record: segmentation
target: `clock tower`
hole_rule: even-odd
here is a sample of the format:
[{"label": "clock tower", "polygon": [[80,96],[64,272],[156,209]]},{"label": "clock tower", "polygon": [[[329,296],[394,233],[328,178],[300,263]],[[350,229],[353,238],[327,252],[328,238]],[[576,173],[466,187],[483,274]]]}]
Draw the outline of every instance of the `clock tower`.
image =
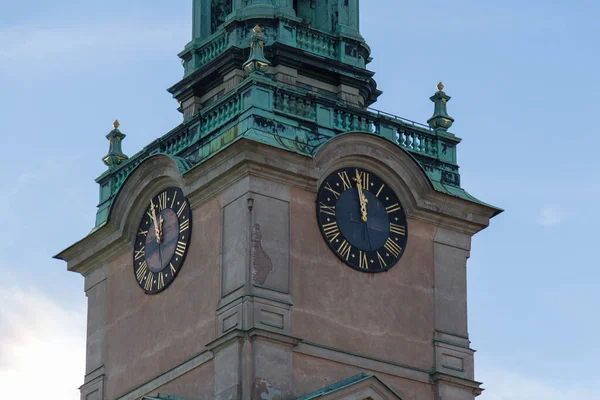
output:
[{"label": "clock tower", "polygon": [[446,109],[450,100],[441,82],[432,98],[434,113],[425,125],[369,109],[381,93],[368,68],[370,50],[359,31],[359,0],[193,0],[193,37],[180,54],[185,76],[169,90],[178,103],[183,122],[129,158],[122,152],[125,135],[117,122],[108,134],[109,152],[103,159],[108,168],[97,180],[101,193],[93,232],[58,255],[71,271],[83,274],[88,305],[86,368],[81,400],[177,399],[246,400],[337,399],[472,400],[482,391],[476,380],[467,324],[466,266],[472,237],[502,210],[474,198],[461,185],[456,151],[461,140],[449,131],[454,121]]}]

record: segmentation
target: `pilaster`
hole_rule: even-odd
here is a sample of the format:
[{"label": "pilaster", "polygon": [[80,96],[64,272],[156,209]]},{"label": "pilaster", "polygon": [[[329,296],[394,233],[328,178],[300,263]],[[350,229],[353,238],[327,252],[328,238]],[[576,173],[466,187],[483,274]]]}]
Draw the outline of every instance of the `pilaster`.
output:
[{"label": "pilaster", "polygon": [[435,369],[432,377],[436,386],[437,395],[439,400],[471,400],[480,393],[479,383],[474,381],[474,350],[470,348],[467,323],[467,299],[466,272],[467,260],[470,254],[471,239],[470,235],[438,226],[434,239],[434,274],[435,296],[435,330],[433,339],[435,355]]},{"label": "pilaster", "polygon": [[104,382],[104,347],[106,331],[107,277],[106,266],[102,266],[91,271],[85,276],[84,287],[85,292],[88,299],[87,316],[86,364],[84,383],[80,388],[81,396],[81,400],[103,400]]},{"label": "pilaster", "polygon": [[292,305],[289,291],[290,267],[290,225],[290,194],[288,186],[260,176],[260,170],[267,167],[259,164],[256,171],[238,180],[223,192],[222,286],[221,299],[216,314],[216,343],[224,343],[215,348],[215,395],[217,400],[260,399],[260,393],[275,393],[287,399],[292,390],[292,357],[293,347],[287,338],[291,333],[291,311]]}]

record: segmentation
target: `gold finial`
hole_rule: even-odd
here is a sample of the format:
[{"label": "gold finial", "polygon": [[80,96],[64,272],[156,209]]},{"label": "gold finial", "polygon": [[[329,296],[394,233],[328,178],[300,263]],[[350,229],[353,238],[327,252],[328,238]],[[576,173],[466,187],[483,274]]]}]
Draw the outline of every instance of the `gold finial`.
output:
[{"label": "gold finial", "polygon": [[255,34],[260,34],[261,32],[261,27],[258,25],[256,25],[253,30]]},{"label": "gold finial", "polygon": [[117,120],[116,119],[113,123],[113,125],[114,129],[118,129],[120,125],[119,121]]},{"label": "gold finial", "polygon": [[443,91],[444,87],[443,83],[440,81],[437,86],[437,87],[439,91]]}]

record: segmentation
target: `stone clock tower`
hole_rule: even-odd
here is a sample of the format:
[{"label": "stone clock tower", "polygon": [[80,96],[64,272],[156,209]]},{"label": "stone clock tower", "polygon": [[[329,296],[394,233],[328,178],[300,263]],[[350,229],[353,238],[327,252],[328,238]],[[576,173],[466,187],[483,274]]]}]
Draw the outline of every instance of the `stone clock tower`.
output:
[{"label": "stone clock tower", "polygon": [[100,196],[95,229],[86,237],[56,256],[68,262],[68,270],[83,274],[88,301],[87,360],[81,400],[165,399],[210,400],[341,399],[468,400],[482,392],[476,379],[467,326],[466,267],[472,236],[501,211],[472,197],[461,187],[457,156],[458,137],[448,131],[454,120],[447,114],[448,97],[441,83],[432,98],[434,114],[426,126],[368,109],[381,93],[367,67],[371,52],[359,31],[359,0],[193,0],[193,38],[179,55],[185,70],[183,79],[169,90],[180,104],[182,123],[129,158],[122,151],[124,136],[117,122],[107,137],[111,145],[104,161],[108,168],[98,179]]}]

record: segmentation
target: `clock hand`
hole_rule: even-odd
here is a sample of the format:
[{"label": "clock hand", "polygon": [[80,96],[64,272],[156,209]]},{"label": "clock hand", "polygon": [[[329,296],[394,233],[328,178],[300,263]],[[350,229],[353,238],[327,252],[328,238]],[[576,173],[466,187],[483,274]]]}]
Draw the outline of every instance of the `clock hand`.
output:
[{"label": "clock hand", "polygon": [[162,241],[162,237],[163,223],[164,221],[162,215],[160,215],[159,228],[160,236],[160,240],[158,241]]},{"label": "clock hand", "polygon": [[368,200],[366,199],[362,190],[362,180],[359,172],[357,168],[356,171],[356,176],[354,179],[357,183],[357,188],[359,197],[361,213],[361,219],[363,223],[366,223],[368,219],[367,214],[367,208],[366,206],[368,202]]},{"label": "clock hand", "polygon": [[373,249],[373,247],[371,243],[369,229],[366,223],[365,226],[366,234],[368,241],[370,250],[372,251]]},{"label": "clock hand", "polygon": [[151,207],[152,217],[154,225],[157,242],[158,243],[162,242],[161,241],[161,234],[160,227],[159,227],[155,212],[155,208],[152,199],[151,200]]}]

